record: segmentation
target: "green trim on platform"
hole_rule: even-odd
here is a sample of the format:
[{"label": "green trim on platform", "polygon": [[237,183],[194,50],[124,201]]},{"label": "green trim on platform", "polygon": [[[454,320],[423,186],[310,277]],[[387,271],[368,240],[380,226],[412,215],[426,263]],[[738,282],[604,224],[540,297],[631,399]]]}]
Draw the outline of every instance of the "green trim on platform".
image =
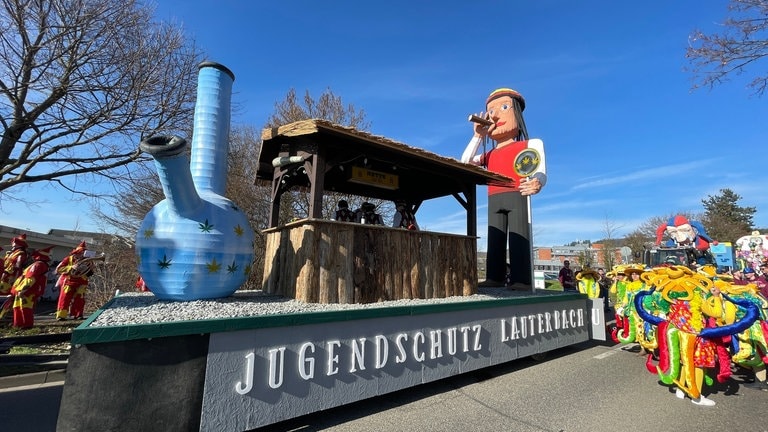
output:
[{"label": "green trim on platform", "polygon": [[72,344],[88,344],[116,342],[130,340],[236,331],[263,328],[284,327],[398,316],[407,316],[453,312],[474,309],[482,309],[541,303],[559,302],[586,299],[586,295],[570,293],[567,294],[555,294],[533,295],[489,300],[463,301],[446,303],[424,304],[409,306],[396,306],[346,310],[224,318],[115,326],[90,327],[90,323],[97,319],[104,309],[108,309],[113,300],[94,313],[72,332]]}]

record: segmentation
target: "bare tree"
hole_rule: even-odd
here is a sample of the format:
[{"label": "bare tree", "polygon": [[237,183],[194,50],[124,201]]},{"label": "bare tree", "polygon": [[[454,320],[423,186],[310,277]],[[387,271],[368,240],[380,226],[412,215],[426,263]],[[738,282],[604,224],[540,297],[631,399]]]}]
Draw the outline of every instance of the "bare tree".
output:
[{"label": "bare tree", "polygon": [[[723,24],[721,33],[707,34],[699,30],[694,31],[689,38],[690,42],[686,55],[690,62],[695,81],[694,87],[712,87],[728,79],[730,75],[744,73],[748,66],[756,68],[756,63],[768,56],[768,41],[765,34],[768,29],[768,0],[731,0],[728,7],[729,15]],[[764,73],[756,76],[748,85],[758,95],[763,95],[768,87],[768,74]]]},{"label": "bare tree", "polygon": [[267,227],[271,206],[271,188],[254,182],[259,163],[258,158],[261,144],[259,131],[251,126],[239,126],[233,128],[230,134],[230,141],[228,159],[227,197],[233,201],[247,215],[250,225],[255,232],[254,245],[254,262],[248,278],[242,289],[261,289],[261,284],[264,266],[265,235],[261,231]]},{"label": "bare tree", "polygon": [[101,243],[98,247],[101,252],[105,253],[106,261],[97,263],[95,272],[89,279],[88,293],[86,297],[86,308],[89,313],[101,307],[115,295],[118,289],[123,292],[137,291],[135,284],[138,278],[138,273],[134,250],[134,239],[116,235],[114,236],[104,236]]},{"label": "bare tree", "polygon": [[644,251],[653,245],[654,241],[654,235],[649,235],[645,231],[638,228],[626,235],[623,242],[625,246],[631,250],[631,255],[630,262],[637,263],[641,263],[643,257]]},{"label": "bare tree", "polygon": [[[345,105],[340,97],[333,94],[332,90],[326,89],[316,100],[307,90],[301,102],[297,96],[295,89],[291,88],[287,93],[285,99],[275,104],[275,111],[269,118],[265,127],[275,127],[292,122],[316,118],[326,120],[333,123],[354,128],[361,131],[366,131],[370,128],[370,124],[366,119],[365,110],[358,110],[353,104]],[[395,210],[392,203],[382,200],[327,191],[324,195],[323,206],[323,217],[330,218],[334,213],[338,201],[342,199],[348,202],[350,209],[359,208],[363,202],[369,202],[376,206],[376,211],[381,214],[384,219],[391,218]],[[306,217],[309,213],[309,195],[308,190],[298,188],[290,192],[290,199],[286,199],[288,194],[284,195],[283,199],[284,203],[288,203],[288,208],[281,209],[281,218],[285,213],[289,219]]]},{"label": "bare tree", "polygon": [[116,232],[128,236],[133,236],[146,215],[153,206],[165,198],[162,187],[158,180],[154,164],[145,162],[138,162],[131,165],[131,170],[120,180],[116,194],[107,197],[92,206],[92,211],[97,215],[97,219],[100,223],[103,232]]},{"label": "bare tree", "polygon": [[616,239],[615,237],[618,232],[623,226],[610,219],[606,213],[603,228],[603,232],[605,236],[603,240],[604,247],[603,251],[604,263],[605,268],[609,270],[615,266],[616,262],[615,254],[616,248]]},{"label": "bare tree", "polygon": [[313,98],[307,89],[301,103],[294,88],[290,88],[283,101],[275,103],[275,111],[269,118],[265,127],[274,127],[297,121],[312,119],[322,119],[337,124],[354,128],[366,132],[370,127],[370,123],[366,119],[365,111],[357,108],[351,104],[345,106],[340,96],[334,95],[330,88],[326,89],[317,99]]},{"label": "bare tree", "polygon": [[88,196],[95,196],[87,187],[98,176],[113,179],[126,173],[125,166],[141,156],[136,144],[143,138],[159,131],[166,133],[183,129],[191,116],[195,94],[196,66],[201,58],[178,26],[154,22],[153,9],[136,0],[0,0],[0,180],[0,195],[12,197],[11,187],[43,181],[52,181],[70,191]]}]

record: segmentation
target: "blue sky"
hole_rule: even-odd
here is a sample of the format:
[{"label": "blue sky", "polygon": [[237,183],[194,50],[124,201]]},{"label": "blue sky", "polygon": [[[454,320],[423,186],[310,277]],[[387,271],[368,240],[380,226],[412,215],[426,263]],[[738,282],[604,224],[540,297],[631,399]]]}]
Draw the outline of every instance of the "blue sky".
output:
[{"label": "blue sky", "polygon": [[[327,89],[366,112],[372,132],[444,156],[459,158],[472,133],[466,115],[483,110],[486,95],[497,87],[513,87],[522,93],[528,102],[524,114],[530,136],[544,140],[549,184],[532,200],[534,241],[537,246],[558,245],[578,240],[603,238],[607,220],[617,229],[613,236],[625,234],[650,218],[685,211],[702,212],[701,200],[727,186],[743,197],[739,205],[756,207],[755,224],[768,228],[768,195],[764,191],[768,128],[768,99],[754,96],[746,84],[752,75],[765,71],[758,68],[713,89],[691,90],[692,76],[686,70],[685,50],[692,30],[714,31],[726,17],[728,1],[659,1],[633,2],[599,1],[400,1],[372,2],[332,1],[158,0],[157,19],[177,21],[212,59],[229,67],[235,75],[233,102],[240,107],[231,121],[261,128],[290,87],[317,96]],[[42,232],[50,228],[98,230],[86,203],[70,203],[61,211],[61,201],[52,198],[31,212],[19,204],[3,203],[2,223]],[[464,233],[465,214],[452,197],[424,203],[418,215],[420,225],[428,230]],[[478,233],[486,235],[485,188],[480,188]]]}]

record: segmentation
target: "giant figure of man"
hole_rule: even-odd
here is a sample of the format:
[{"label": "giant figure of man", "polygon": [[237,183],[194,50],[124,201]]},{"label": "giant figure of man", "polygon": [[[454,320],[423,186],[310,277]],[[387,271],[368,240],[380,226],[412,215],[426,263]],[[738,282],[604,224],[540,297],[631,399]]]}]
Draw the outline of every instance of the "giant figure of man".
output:
[{"label": "giant figure of man", "polygon": [[[507,187],[488,185],[488,226],[486,272],[485,286],[503,286],[506,274],[506,249],[508,243],[509,251],[510,277],[507,283],[530,289],[532,282],[532,258],[529,196],[538,193],[546,182],[543,143],[537,139],[529,140],[522,114],[525,107],[525,101],[521,94],[509,88],[500,88],[492,92],[486,100],[486,113],[481,113],[477,116],[487,120],[489,124],[474,123],[474,135],[461,157],[462,162],[485,166],[489,170],[511,178],[515,181]],[[487,136],[496,142],[496,147],[487,152],[476,154]]]}]

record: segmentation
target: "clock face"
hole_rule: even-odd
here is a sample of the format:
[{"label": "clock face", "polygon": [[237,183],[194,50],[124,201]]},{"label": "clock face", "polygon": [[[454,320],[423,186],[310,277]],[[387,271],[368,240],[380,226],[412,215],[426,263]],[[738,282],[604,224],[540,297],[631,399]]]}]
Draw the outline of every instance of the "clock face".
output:
[{"label": "clock face", "polygon": [[540,164],[540,156],[537,150],[530,148],[526,148],[517,155],[514,162],[514,170],[517,175],[521,177],[527,177],[536,172]]}]

